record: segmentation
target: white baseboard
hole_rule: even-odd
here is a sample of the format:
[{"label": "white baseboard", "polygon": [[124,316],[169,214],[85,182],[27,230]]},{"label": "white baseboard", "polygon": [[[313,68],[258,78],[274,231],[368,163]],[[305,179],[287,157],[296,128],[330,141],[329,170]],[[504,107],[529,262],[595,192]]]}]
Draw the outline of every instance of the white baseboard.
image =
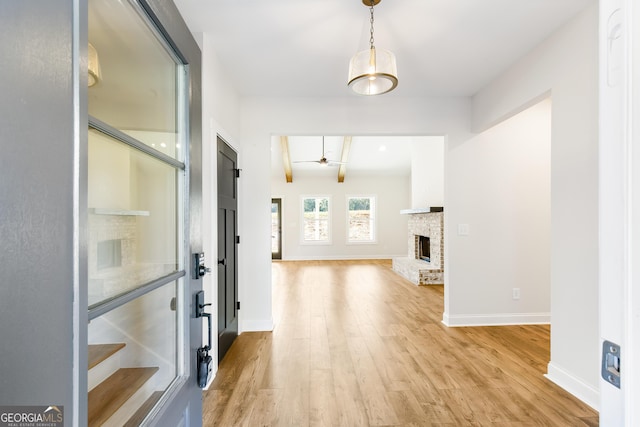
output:
[{"label": "white baseboard", "polygon": [[283,257],[282,261],[333,261],[356,260],[369,260],[390,259],[405,256],[406,258],[406,254],[404,255],[345,255],[309,256],[289,256]]},{"label": "white baseboard", "polygon": [[450,327],[479,326],[501,326],[512,325],[535,324],[549,324],[551,317],[550,313],[505,313],[469,315],[449,315],[444,312],[442,323]]},{"label": "white baseboard", "polygon": [[273,331],[274,327],[273,319],[264,320],[258,319],[253,319],[249,320],[242,320],[239,329],[240,329],[239,333],[246,332],[268,332]]},{"label": "white baseboard", "polygon": [[554,383],[570,393],[597,411],[599,411],[599,405],[600,397],[599,390],[585,383],[585,382],[559,367],[551,362],[550,361],[547,368],[548,370],[545,377]]},{"label": "white baseboard", "polygon": [[219,365],[215,365],[213,368],[211,377],[209,381],[203,389],[203,390],[208,391],[209,389],[209,388],[217,376],[218,370]]}]

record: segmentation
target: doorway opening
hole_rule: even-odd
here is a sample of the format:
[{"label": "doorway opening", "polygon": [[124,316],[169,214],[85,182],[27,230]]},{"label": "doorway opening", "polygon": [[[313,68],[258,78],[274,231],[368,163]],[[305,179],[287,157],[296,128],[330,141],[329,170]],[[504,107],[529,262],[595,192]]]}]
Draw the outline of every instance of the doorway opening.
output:
[{"label": "doorway opening", "polygon": [[271,250],[272,260],[282,260],[282,198],[272,198],[271,205]]}]

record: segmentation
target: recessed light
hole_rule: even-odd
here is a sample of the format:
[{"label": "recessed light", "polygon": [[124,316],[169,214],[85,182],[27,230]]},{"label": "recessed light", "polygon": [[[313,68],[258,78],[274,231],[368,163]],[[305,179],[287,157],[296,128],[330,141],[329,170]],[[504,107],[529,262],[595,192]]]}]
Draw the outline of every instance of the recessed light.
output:
[{"label": "recessed light", "polygon": [[382,145],[379,146],[379,151],[383,152],[386,151],[386,146]]}]

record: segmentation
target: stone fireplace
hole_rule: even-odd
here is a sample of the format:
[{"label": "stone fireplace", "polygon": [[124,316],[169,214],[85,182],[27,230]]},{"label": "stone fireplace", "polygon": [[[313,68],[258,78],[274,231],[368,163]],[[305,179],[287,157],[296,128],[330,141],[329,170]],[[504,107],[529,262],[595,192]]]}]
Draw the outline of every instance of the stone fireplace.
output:
[{"label": "stone fireplace", "polygon": [[444,284],[444,227],[443,212],[432,212],[428,210],[416,209],[403,211],[400,213],[409,215],[408,228],[408,252],[407,257],[393,258],[392,263],[392,269],[417,285]]},{"label": "stone fireplace", "polygon": [[144,221],[150,217],[150,211],[144,211],[92,208],[89,211],[89,220],[88,274],[89,278],[88,297],[90,306],[131,290],[141,285],[175,271],[177,267],[175,262],[160,262],[149,256],[148,251],[144,252],[144,244],[150,241],[149,234],[145,234]]}]

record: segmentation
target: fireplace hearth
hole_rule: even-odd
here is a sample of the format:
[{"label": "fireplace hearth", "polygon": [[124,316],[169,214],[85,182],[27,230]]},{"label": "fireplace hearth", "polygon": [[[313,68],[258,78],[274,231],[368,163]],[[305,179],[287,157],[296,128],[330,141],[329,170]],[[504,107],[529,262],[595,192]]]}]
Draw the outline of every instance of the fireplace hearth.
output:
[{"label": "fireplace hearth", "polygon": [[392,259],[393,270],[405,277],[416,285],[444,284],[444,216],[443,212],[404,212],[409,214],[408,229],[408,256]]}]

